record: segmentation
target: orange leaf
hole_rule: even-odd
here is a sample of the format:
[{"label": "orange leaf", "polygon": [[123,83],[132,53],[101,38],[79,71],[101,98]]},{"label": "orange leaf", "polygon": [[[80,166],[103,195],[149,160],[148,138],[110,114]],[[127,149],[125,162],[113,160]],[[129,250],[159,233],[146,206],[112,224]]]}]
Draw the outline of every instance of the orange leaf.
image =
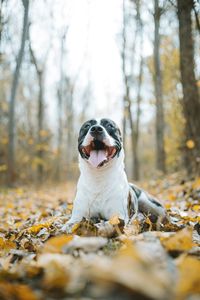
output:
[{"label": "orange leaf", "polygon": [[71,235],[67,235],[65,234],[58,236],[50,238],[45,244],[43,250],[43,252],[56,253],[62,253],[63,246],[64,246],[70,242],[73,238],[73,236]]}]

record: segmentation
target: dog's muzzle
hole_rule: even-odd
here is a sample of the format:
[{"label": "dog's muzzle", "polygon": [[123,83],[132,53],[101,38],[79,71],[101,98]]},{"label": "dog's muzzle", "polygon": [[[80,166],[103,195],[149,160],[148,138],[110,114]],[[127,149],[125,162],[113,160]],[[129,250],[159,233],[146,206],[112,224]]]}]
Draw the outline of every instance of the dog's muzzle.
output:
[{"label": "dog's muzzle", "polygon": [[101,167],[111,160],[115,155],[117,151],[116,147],[114,146],[109,146],[102,140],[94,138],[92,142],[89,145],[81,147],[81,150],[85,157],[92,166],[96,168],[99,167]]}]

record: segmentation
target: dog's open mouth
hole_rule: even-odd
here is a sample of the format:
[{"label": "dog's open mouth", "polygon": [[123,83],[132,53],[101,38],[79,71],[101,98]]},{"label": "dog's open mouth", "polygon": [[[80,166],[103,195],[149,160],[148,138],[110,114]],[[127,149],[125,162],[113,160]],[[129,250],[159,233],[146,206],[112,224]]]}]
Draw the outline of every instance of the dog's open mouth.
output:
[{"label": "dog's open mouth", "polygon": [[88,160],[89,163],[94,167],[101,167],[111,159],[113,158],[116,153],[116,147],[112,146],[108,146],[103,142],[98,140],[94,140],[88,145],[84,147],[82,147],[82,151]]}]

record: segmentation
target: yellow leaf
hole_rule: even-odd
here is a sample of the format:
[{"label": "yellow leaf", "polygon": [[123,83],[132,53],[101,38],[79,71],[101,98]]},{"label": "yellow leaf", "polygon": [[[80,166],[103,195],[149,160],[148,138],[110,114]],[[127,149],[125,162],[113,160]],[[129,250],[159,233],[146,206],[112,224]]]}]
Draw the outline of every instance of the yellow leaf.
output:
[{"label": "yellow leaf", "polygon": [[14,204],[12,203],[7,203],[6,208],[11,209],[15,208],[14,207]]},{"label": "yellow leaf", "polygon": [[80,223],[76,223],[72,228],[71,232],[72,231],[73,234],[80,226]]},{"label": "yellow leaf", "polygon": [[45,166],[45,161],[42,159],[38,157],[35,157],[32,161],[32,167],[37,167],[39,165]]},{"label": "yellow leaf", "polygon": [[73,204],[69,204],[71,203],[67,204],[67,209],[69,209],[71,211],[73,207]]},{"label": "yellow leaf", "polygon": [[48,136],[48,131],[44,130],[40,130],[39,134],[41,137],[45,137]]},{"label": "yellow leaf", "polygon": [[192,210],[196,211],[200,211],[200,205],[193,205],[192,208]]},{"label": "yellow leaf", "polygon": [[0,165],[0,172],[3,172],[7,170],[8,168],[6,164],[2,164],[4,165]]},{"label": "yellow leaf", "polygon": [[65,289],[69,281],[70,277],[70,273],[69,271],[72,266],[73,265],[69,265],[70,258],[63,254],[47,253],[40,255],[39,259],[38,260],[39,266],[43,267],[44,269],[44,276],[42,282],[42,283],[45,288],[46,289],[50,290],[54,290],[55,288],[60,289]]},{"label": "yellow leaf", "polygon": [[17,188],[15,191],[16,194],[20,196],[24,194],[24,190],[21,188]]},{"label": "yellow leaf", "polygon": [[147,230],[151,231],[152,229],[152,223],[150,219],[149,218],[148,216],[145,220],[145,223],[149,225],[149,229]]},{"label": "yellow leaf", "polygon": [[139,261],[141,260],[140,253],[138,253],[138,251],[131,240],[127,239],[126,239],[122,242],[124,243],[124,247],[121,248],[118,252],[117,257],[131,257],[133,259],[137,259],[135,260]]},{"label": "yellow leaf", "polygon": [[192,140],[188,140],[186,143],[187,148],[192,149],[195,147],[195,142]]},{"label": "yellow leaf", "polygon": [[192,187],[194,189],[200,188],[200,178],[198,178],[193,182]]},{"label": "yellow leaf", "polygon": [[160,238],[161,242],[166,249],[170,251],[186,251],[191,249],[194,245],[192,241],[192,229],[190,228],[184,228],[176,233],[175,235],[168,237],[162,237]]},{"label": "yellow leaf", "polygon": [[18,229],[19,228],[22,226],[23,226],[23,222],[17,222],[14,224],[14,228]]},{"label": "yellow leaf", "polygon": [[174,201],[176,200],[176,195],[174,194],[169,194],[168,197],[169,200]]},{"label": "yellow leaf", "polygon": [[33,145],[34,143],[34,141],[31,137],[28,141],[29,146],[30,145]]},{"label": "yellow leaf", "polygon": [[188,295],[192,296],[192,294],[196,295],[200,293],[200,261],[197,259],[193,257],[187,256],[182,256],[177,261],[177,265],[180,272],[178,286],[177,284],[177,289],[178,299],[186,299]]},{"label": "yellow leaf", "polygon": [[35,234],[39,233],[40,230],[44,228],[50,228],[48,227],[52,224],[50,222],[46,222],[48,223],[45,223],[34,225],[30,227],[27,229],[28,233]]},{"label": "yellow leaf", "polygon": [[2,142],[3,145],[7,145],[9,140],[7,139],[9,138],[2,138],[1,142]]},{"label": "yellow leaf", "polygon": [[120,223],[119,216],[117,215],[112,216],[109,220],[109,223],[112,225],[116,225]]},{"label": "yellow leaf", "polygon": [[48,240],[45,244],[43,250],[43,252],[54,253],[62,253],[63,246],[64,246],[70,242],[73,238],[73,236],[71,235],[62,235],[54,237],[53,237]]},{"label": "yellow leaf", "polygon": [[170,203],[166,203],[165,206],[166,209],[170,209],[172,205]]},{"label": "yellow leaf", "polygon": [[49,146],[45,144],[37,144],[36,146],[36,150],[41,151],[48,151],[49,150]]},{"label": "yellow leaf", "polygon": [[5,238],[0,237],[0,250],[9,250],[15,248],[16,248],[16,244],[13,242],[9,240],[3,239]]}]

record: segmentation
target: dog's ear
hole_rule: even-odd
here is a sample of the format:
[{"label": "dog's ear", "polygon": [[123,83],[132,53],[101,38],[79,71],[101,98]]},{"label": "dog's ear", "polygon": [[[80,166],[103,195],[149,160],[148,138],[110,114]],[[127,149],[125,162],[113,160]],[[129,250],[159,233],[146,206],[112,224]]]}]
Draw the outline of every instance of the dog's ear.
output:
[{"label": "dog's ear", "polygon": [[117,130],[120,141],[122,142],[122,136],[120,128],[118,126]]}]

